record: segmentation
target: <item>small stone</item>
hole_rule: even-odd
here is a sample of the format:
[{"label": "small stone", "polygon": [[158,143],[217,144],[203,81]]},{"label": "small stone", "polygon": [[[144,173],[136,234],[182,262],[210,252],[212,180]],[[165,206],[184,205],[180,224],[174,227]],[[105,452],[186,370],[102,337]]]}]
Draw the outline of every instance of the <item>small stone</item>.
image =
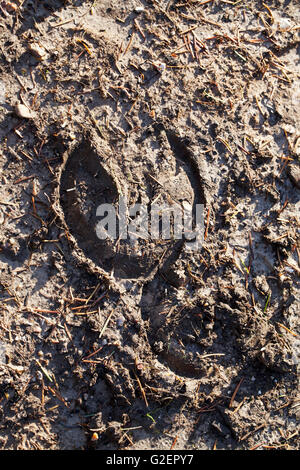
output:
[{"label": "small stone", "polygon": [[46,51],[43,47],[38,44],[34,43],[33,43],[29,45],[29,50],[37,59],[41,61],[47,58],[48,56],[47,52]]},{"label": "small stone", "polygon": [[143,6],[139,6],[137,7],[136,7],[134,11],[137,13],[145,12],[143,11],[145,10]]},{"label": "small stone", "polygon": [[296,165],[290,165],[288,171],[289,177],[292,183],[299,189],[300,189],[300,167]]},{"label": "small stone", "polygon": [[6,88],[4,84],[0,80],[0,104],[6,103],[5,102]]},{"label": "small stone", "polygon": [[166,69],[166,64],[161,62],[156,62],[158,63],[154,63],[155,68],[162,74]]},{"label": "small stone", "polygon": [[99,438],[98,433],[96,432],[94,432],[91,437],[91,441],[97,441]]},{"label": "small stone", "polygon": [[287,266],[283,269],[285,269],[285,271],[291,274],[295,273],[294,272],[293,268]]},{"label": "small stone", "polygon": [[28,108],[28,107],[20,103],[15,106],[15,112],[17,116],[23,118],[27,119],[31,119],[35,117],[35,113]]},{"label": "small stone", "polygon": [[288,29],[292,27],[292,24],[290,19],[288,18],[280,18],[278,21],[278,25],[280,30],[283,31]]},{"label": "small stone", "polygon": [[282,127],[286,132],[290,134],[294,134],[296,131],[295,127],[290,124],[284,124]]},{"label": "small stone", "polygon": [[42,372],[38,371],[36,373],[36,377],[38,381],[42,381],[43,380],[43,376]]}]

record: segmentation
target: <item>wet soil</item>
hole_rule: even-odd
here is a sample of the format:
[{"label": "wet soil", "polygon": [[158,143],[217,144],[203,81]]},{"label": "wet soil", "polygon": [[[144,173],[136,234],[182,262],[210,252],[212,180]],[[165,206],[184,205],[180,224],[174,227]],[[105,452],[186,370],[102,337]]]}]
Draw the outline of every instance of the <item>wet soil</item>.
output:
[{"label": "wet soil", "polygon": [[[60,1],[1,2],[0,18],[0,141],[0,449],[234,449],[299,449],[299,292],[300,258],[299,229],[300,81],[299,8],[297,0],[230,2],[132,0]],[[162,240],[143,237],[99,239],[97,207],[105,203],[117,208],[120,196],[125,196],[130,205],[142,204],[148,207],[155,201],[180,207],[204,206],[204,231],[201,249],[191,251],[188,240]],[[15,104],[25,105],[30,117],[21,116]]]}]

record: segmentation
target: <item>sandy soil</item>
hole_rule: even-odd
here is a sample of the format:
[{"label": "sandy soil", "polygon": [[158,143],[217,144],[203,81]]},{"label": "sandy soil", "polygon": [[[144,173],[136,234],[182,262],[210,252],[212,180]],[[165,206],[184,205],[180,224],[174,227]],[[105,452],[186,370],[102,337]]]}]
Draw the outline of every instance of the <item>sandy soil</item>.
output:
[{"label": "sandy soil", "polygon": [[[299,243],[300,145],[300,14],[298,0],[248,1],[144,0],[46,1],[1,2],[0,21],[1,42],[0,81],[1,142],[0,155],[0,449],[295,449],[299,447],[299,305],[300,247]],[[205,204],[205,240],[201,250],[191,252],[183,242],[162,244],[140,240],[134,244],[101,242],[95,235],[95,209],[102,202],[115,202],[121,190],[133,203],[161,198]]]}]

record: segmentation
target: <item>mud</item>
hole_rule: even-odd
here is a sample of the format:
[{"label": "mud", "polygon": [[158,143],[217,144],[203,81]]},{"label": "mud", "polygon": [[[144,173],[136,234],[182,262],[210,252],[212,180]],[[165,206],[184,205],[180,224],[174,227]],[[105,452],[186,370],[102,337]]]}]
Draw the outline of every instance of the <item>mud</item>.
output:
[{"label": "mud", "polygon": [[[5,449],[284,449],[299,449],[299,277],[300,273],[299,218],[300,87],[299,10],[297,1],[248,2],[146,1],[58,1],[38,2],[26,0],[12,12],[1,4],[0,33],[1,37],[0,86],[1,139],[0,160],[0,448]],[[130,204],[144,203],[148,208],[153,201],[204,206],[204,240],[201,250],[189,251],[187,241],[150,239],[100,240],[96,233],[98,205],[108,203],[117,206],[120,195],[126,196]],[[16,102],[26,105],[32,117],[26,119],[16,115]],[[143,13],[134,9],[143,5]]]}]

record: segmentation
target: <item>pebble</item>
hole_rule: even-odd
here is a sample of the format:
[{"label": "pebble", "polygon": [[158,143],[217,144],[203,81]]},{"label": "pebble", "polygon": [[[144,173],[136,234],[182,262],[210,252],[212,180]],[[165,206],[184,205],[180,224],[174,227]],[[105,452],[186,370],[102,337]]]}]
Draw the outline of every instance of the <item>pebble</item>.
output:
[{"label": "pebble", "polygon": [[39,60],[41,61],[45,59],[47,59],[48,55],[46,51],[43,47],[38,44],[34,43],[31,43],[28,48],[31,53]]},{"label": "pebble", "polygon": [[5,83],[0,82],[0,104],[6,103],[5,102],[5,100],[6,88],[4,84]]},{"label": "pebble", "polygon": [[291,268],[287,266],[284,268],[286,272],[291,273],[291,274],[294,273],[294,270]]},{"label": "pebble", "polygon": [[282,126],[285,131],[290,134],[294,134],[296,132],[296,128],[290,124],[285,124]]},{"label": "pebble", "polygon": [[143,11],[145,10],[143,6],[139,6],[137,7],[136,7],[134,11],[137,13],[145,12]]},{"label": "pebble", "polygon": [[166,64],[161,62],[157,62],[159,63],[155,63],[154,65],[159,72],[162,73],[166,70]]},{"label": "pebble", "polygon": [[37,371],[36,373],[36,377],[38,381],[42,381],[43,377],[43,375],[41,371]]},{"label": "pebble", "polygon": [[32,111],[26,106],[20,103],[15,106],[15,112],[17,116],[23,118],[27,119],[31,119],[35,117],[35,113]]},{"label": "pebble", "polygon": [[294,164],[289,166],[288,174],[291,181],[299,190],[300,188],[300,167]]},{"label": "pebble", "polygon": [[290,19],[288,18],[280,18],[278,21],[278,25],[280,29],[280,30],[284,30],[288,29],[292,27],[292,23]]}]

